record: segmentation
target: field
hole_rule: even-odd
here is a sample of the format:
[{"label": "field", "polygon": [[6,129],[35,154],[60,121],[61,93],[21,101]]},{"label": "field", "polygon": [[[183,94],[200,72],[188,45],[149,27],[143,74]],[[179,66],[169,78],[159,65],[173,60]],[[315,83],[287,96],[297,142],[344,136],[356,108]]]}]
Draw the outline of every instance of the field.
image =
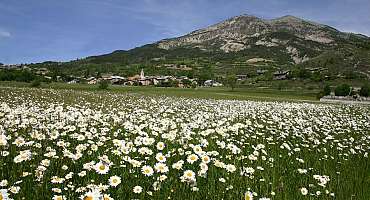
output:
[{"label": "field", "polygon": [[[147,95],[162,95],[180,97],[215,99],[245,100],[282,101],[317,101],[316,95],[317,97],[318,90],[308,90],[300,88],[293,88],[280,90],[271,88],[251,87],[236,88],[233,92],[230,88],[222,87],[200,87],[195,89],[185,88],[172,88],[154,87],[150,86],[146,87],[138,86],[126,86],[112,85],[107,89],[111,92],[122,93],[131,93]],[[53,83],[48,83],[50,84],[43,83],[40,88],[57,89],[65,89],[89,91],[99,91],[98,87],[97,85],[79,84]],[[30,87],[30,83],[16,82],[0,82],[0,87]]]},{"label": "field", "polygon": [[[306,99],[288,92],[280,94],[273,92],[269,95],[255,91],[226,92],[224,88],[211,93],[201,89],[197,91],[153,88],[112,88],[107,91],[98,91],[85,86],[52,85],[48,88],[39,89],[29,88],[0,87],[0,199],[81,199],[85,200],[134,199],[269,199],[283,200],[318,199],[336,199],[340,200],[355,199],[370,200],[370,164],[368,156],[370,149],[370,107],[355,105],[341,105],[298,102],[300,99],[312,101],[313,97],[308,94]],[[280,101],[264,101],[272,98]],[[245,96],[244,92],[249,92],[250,96]]]}]

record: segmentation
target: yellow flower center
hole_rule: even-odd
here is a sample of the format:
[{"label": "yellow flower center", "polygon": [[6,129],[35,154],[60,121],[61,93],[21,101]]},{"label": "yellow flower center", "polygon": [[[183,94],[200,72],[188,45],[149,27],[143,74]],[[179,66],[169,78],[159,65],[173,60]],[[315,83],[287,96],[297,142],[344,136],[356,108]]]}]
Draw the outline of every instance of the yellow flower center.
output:
[{"label": "yellow flower center", "polygon": [[245,200],[251,200],[251,195],[247,193],[245,195]]},{"label": "yellow flower center", "polygon": [[100,170],[105,170],[105,165],[102,165],[100,166],[99,167]]},{"label": "yellow flower center", "polygon": [[3,200],[3,196],[0,192],[0,200]]},{"label": "yellow flower center", "polygon": [[87,196],[83,199],[86,200],[93,200],[93,197],[91,196]]}]

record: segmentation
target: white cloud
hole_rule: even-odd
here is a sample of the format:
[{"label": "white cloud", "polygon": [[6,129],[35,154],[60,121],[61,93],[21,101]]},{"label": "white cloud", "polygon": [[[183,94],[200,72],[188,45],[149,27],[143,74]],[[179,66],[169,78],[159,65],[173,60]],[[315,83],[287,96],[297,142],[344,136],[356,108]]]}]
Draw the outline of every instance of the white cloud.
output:
[{"label": "white cloud", "polygon": [[5,37],[6,38],[11,37],[11,33],[7,31],[0,30],[0,38]]}]

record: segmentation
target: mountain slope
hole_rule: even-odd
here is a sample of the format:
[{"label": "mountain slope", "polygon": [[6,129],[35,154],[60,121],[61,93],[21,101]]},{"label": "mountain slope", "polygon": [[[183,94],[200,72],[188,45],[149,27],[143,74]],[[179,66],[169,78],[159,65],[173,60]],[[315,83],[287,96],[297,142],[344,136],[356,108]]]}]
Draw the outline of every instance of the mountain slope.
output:
[{"label": "mountain slope", "polygon": [[316,56],[321,52],[338,46],[341,42],[350,43],[350,37],[360,40],[368,40],[368,37],[361,37],[351,34],[341,32],[331,27],[324,25],[300,19],[293,16],[285,16],[277,19],[267,20],[248,15],[243,15],[232,18],[220,23],[193,32],[184,36],[176,38],[163,40],[157,43],[158,47],[167,50],[180,47],[193,48],[209,51],[237,52],[247,49],[252,49],[258,47],[283,47],[284,53],[289,54],[293,62],[297,64],[307,60],[311,57]]},{"label": "mountain slope", "polygon": [[[357,71],[361,74],[370,74],[370,38],[364,35],[341,32],[329,26],[305,20],[292,16],[284,16],[279,18],[267,20],[248,15],[241,15],[190,33],[181,37],[166,39],[126,51],[120,50],[104,55],[87,57],[87,58],[56,65],[47,65],[59,70],[66,71],[73,74],[77,74],[81,72],[88,73],[99,71],[101,73],[113,73],[127,75],[136,74],[139,68],[145,67],[149,74],[196,74],[203,69],[211,70],[217,75],[224,75],[226,71],[232,70],[236,73],[249,73],[258,69],[264,69],[275,70],[296,67],[315,68],[319,67],[326,68],[335,76],[348,72]],[[184,71],[180,66],[186,66]]]}]

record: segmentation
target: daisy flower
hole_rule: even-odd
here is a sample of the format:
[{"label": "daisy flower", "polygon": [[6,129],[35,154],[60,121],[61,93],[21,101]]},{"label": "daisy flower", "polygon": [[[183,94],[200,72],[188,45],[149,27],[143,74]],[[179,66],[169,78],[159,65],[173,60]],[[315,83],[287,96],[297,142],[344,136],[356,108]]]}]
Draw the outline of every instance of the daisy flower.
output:
[{"label": "daisy flower", "polygon": [[101,194],[98,190],[94,189],[96,190],[92,190],[88,192],[81,196],[80,197],[81,200],[100,200],[102,199],[102,195]]},{"label": "daisy flower", "polygon": [[109,179],[109,185],[113,187],[114,187],[118,186],[121,182],[121,178],[118,176],[111,176]]},{"label": "daisy flower", "polygon": [[0,189],[0,200],[6,200],[10,199],[9,196],[9,195],[6,189]]},{"label": "daisy flower", "polygon": [[207,164],[208,163],[210,162],[210,157],[206,155],[203,155],[201,158],[202,162]]},{"label": "daisy flower", "polygon": [[154,167],[157,172],[164,173],[168,172],[169,170],[166,164],[162,163],[156,163]]},{"label": "daisy flower", "polygon": [[95,165],[95,169],[98,174],[107,174],[109,170],[109,166],[103,163],[104,162],[100,162]]},{"label": "daisy flower", "polygon": [[304,187],[300,189],[302,195],[304,195],[304,196],[308,194],[308,190]]},{"label": "daisy flower", "polygon": [[187,181],[194,182],[195,180],[195,173],[191,170],[188,170],[184,171],[184,172],[183,176],[182,176],[185,181]]},{"label": "daisy flower", "polygon": [[133,188],[133,192],[137,194],[141,193],[142,191],[142,187],[140,186],[136,186]]},{"label": "daisy flower", "polygon": [[157,161],[160,162],[165,162],[166,161],[166,157],[161,153],[157,153],[156,158]]},{"label": "daisy flower", "polygon": [[[61,195],[54,195],[53,198],[53,200],[65,200],[65,197]],[[1,198],[0,197],[0,199],[1,199]]]},{"label": "daisy flower", "polygon": [[103,198],[101,199],[104,200],[114,200],[112,197],[111,198],[109,194],[104,194]]},{"label": "daisy flower", "polygon": [[158,142],[156,146],[158,150],[162,151],[165,147],[165,144],[162,142]]},{"label": "daisy flower", "polygon": [[192,164],[198,160],[198,156],[195,154],[190,154],[187,158],[187,162],[191,164]]},{"label": "daisy flower", "polygon": [[253,200],[253,193],[249,191],[245,193],[245,200]]},{"label": "daisy flower", "polygon": [[146,166],[143,166],[141,170],[142,172],[145,176],[149,176],[153,175],[154,170],[153,169],[151,166],[144,165]]}]

